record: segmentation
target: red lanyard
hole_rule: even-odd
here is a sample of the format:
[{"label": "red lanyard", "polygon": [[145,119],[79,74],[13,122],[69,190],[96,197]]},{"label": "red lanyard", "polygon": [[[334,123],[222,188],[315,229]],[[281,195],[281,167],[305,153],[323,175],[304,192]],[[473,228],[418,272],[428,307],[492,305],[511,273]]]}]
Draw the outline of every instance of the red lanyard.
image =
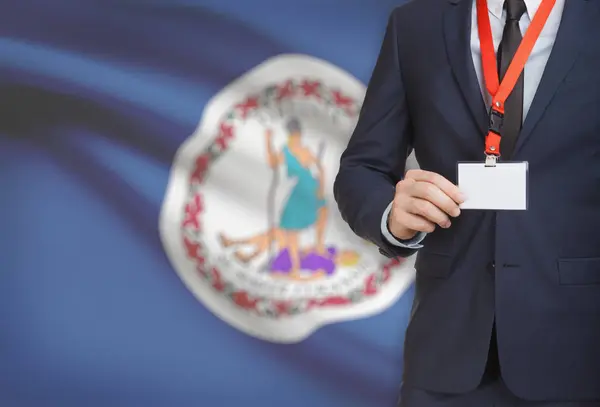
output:
[{"label": "red lanyard", "polygon": [[488,10],[487,0],[476,0],[478,28],[484,77],[487,90],[492,97],[492,105],[490,111],[490,118],[485,151],[486,155],[496,157],[500,156],[501,127],[504,116],[504,104],[517,82],[554,5],[556,0],[542,0],[540,5],[519,46],[500,84],[499,79]]}]

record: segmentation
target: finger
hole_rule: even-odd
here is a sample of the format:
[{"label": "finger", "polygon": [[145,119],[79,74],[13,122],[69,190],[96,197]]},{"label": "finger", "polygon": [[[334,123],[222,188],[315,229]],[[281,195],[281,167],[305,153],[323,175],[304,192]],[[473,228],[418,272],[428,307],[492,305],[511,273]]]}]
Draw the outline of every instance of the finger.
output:
[{"label": "finger", "polygon": [[433,172],[421,170],[411,170],[407,172],[406,177],[409,177],[417,182],[425,182],[430,183],[436,186],[457,203],[460,204],[464,202],[465,198],[464,194],[459,189],[459,188],[447,179],[439,174]]},{"label": "finger", "polygon": [[407,212],[403,212],[397,219],[398,223],[407,228],[418,232],[431,233],[435,230],[435,224],[432,222],[421,216]]},{"label": "finger", "polygon": [[414,198],[409,201],[407,209],[408,212],[414,215],[417,215],[426,219],[431,222],[436,224],[443,228],[450,228],[451,222],[447,214],[438,207],[429,201],[424,199]]},{"label": "finger", "polygon": [[456,202],[442,190],[434,184],[426,182],[415,182],[409,192],[412,197],[421,199],[431,203],[444,212],[453,217],[456,217],[460,215],[460,209]]}]

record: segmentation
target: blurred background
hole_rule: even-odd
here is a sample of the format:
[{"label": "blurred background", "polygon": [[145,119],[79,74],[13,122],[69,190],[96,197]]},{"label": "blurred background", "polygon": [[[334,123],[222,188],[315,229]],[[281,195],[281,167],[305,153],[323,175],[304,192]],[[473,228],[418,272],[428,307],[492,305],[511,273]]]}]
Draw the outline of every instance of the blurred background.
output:
[{"label": "blurred background", "polygon": [[[180,212],[164,215],[164,199],[178,174],[172,170],[186,140],[195,134],[199,145],[204,142],[202,128],[218,128],[206,106],[221,94],[228,86],[273,57],[294,53],[317,59],[308,75],[333,85],[321,89],[328,102],[315,108],[344,110],[350,121],[337,129],[346,141],[380,47],[389,13],[400,0],[5,0],[0,4],[0,407],[182,406],[231,407],[241,405],[303,407],[366,407],[395,405],[401,381],[403,338],[413,296],[407,280],[396,281],[388,268],[375,276],[380,288],[361,296],[374,304],[359,315],[338,313],[302,336],[282,341],[298,324],[277,325],[277,318],[247,319],[248,330],[234,323],[236,308],[219,314],[219,304],[203,302],[203,287],[215,286],[215,274],[191,277],[191,265],[177,266],[177,255],[165,249],[171,240],[167,225],[175,225]],[[355,238],[344,228],[328,191],[329,221],[337,239],[357,248]],[[332,182],[341,139],[328,151],[328,190]],[[192,173],[198,164],[195,157],[182,161],[182,171]],[[300,75],[289,62],[274,76]],[[221,292],[233,299],[221,307],[241,303],[226,284]],[[336,85],[354,99],[346,110]],[[380,262],[366,245],[361,257]],[[264,83],[245,84],[249,93],[260,90]],[[184,192],[174,198],[174,205],[184,206]],[[246,202],[233,192],[223,199]],[[227,113],[228,106],[216,106],[215,114]],[[266,163],[263,149],[254,159]],[[238,217],[254,215],[239,208]],[[243,87],[234,89],[243,101]],[[160,230],[161,209],[166,222]],[[316,157],[318,143],[310,147]],[[384,289],[387,281],[397,288]],[[212,149],[211,160],[220,152]]]}]

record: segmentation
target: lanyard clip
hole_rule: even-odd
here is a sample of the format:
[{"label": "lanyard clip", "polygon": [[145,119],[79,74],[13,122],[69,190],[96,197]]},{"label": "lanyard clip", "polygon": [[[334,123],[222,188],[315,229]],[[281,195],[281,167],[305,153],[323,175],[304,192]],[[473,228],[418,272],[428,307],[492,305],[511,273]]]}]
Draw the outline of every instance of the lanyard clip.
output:
[{"label": "lanyard clip", "polygon": [[486,154],[485,165],[485,167],[496,167],[497,159],[498,158],[496,155]]},{"label": "lanyard clip", "polygon": [[503,126],[504,114],[493,107],[490,109],[489,116],[488,131],[485,142],[486,166],[492,167],[496,165],[497,157],[500,156],[500,151],[501,131]]},{"label": "lanyard clip", "polygon": [[501,135],[501,131],[503,126],[504,118],[504,114],[492,107],[490,110],[489,117],[488,131],[494,132],[498,135]]}]

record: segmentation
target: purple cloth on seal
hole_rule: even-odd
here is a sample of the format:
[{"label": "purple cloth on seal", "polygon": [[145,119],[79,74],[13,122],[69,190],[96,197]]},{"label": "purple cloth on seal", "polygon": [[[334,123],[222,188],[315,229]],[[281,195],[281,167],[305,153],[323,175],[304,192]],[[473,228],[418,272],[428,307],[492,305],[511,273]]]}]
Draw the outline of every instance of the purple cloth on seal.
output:
[{"label": "purple cloth on seal", "polygon": [[[312,252],[302,255],[301,254],[300,266],[301,270],[314,272],[323,271],[329,276],[335,272],[336,265],[334,260],[337,250],[333,247],[328,247],[326,255],[322,255]],[[287,248],[283,250],[272,260],[270,268],[272,272],[281,273],[289,273],[291,270],[291,257]]]}]

